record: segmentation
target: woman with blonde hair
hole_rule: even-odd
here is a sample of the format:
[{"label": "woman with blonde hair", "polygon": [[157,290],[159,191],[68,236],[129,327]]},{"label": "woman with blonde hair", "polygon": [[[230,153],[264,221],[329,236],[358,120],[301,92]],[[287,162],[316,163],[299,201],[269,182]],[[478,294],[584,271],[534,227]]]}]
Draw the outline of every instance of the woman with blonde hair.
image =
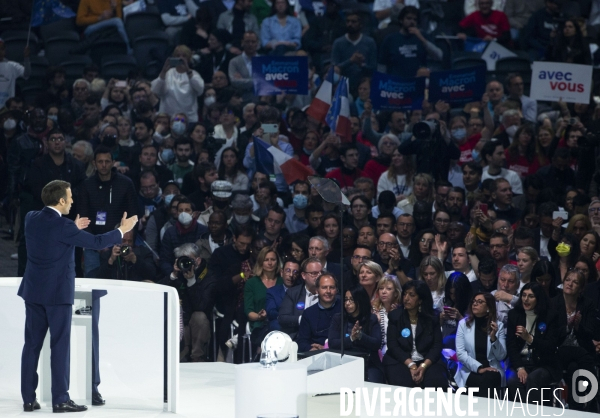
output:
[{"label": "woman with blonde hair", "polygon": [[377,292],[377,288],[379,281],[383,276],[383,272],[380,265],[372,261],[365,261],[359,265],[359,283],[367,292],[372,302],[376,296]]},{"label": "woman with blonde hair", "polygon": [[520,288],[525,284],[530,282],[530,278],[532,270],[534,266],[539,260],[539,256],[537,251],[533,248],[528,246],[520,248],[517,252],[517,266],[519,270],[521,277],[521,281]]},{"label": "woman with blonde hair", "polygon": [[420,173],[413,177],[413,191],[407,198],[400,201],[396,206],[404,211],[404,212],[412,215],[414,204],[418,201],[425,201],[431,204],[434,200],[434,179],[430,174]]},{"label": "woman with blonde hair", "polygon": [[244,310],[250,324],[252,348],[255,354],[264,337],[269,331],[267,324],[267,314],[265,309],[267,289],[283,283],[283,279],[279,276],[282,266],[281,260],[277,252],[272,247],[264,247],[260,251],[253,269],[254,276],[248,279],[244,287]]},{"label": "woman with blonde hair", "polygon": [[385,274],[378,282],[376,296],[372,303],[373,308],[373,312],[378,318],[382,334],[382,342],[379,353],[381,359],[387,350],[387,339],[388,317],[388,313],[395,309],[400,305],[401,285],[396,277]]},{"label": "woman with blonde hair", "polygon": [[443,308],[444,292],[446,281],[446,277],[444,267],[439,258],[432,256],[425,256],[420,264],[419,271],[419,278],[426,283],[431,292],[433,300],[433,308],[439,311]]},{"label": "woman with blonde hair", "polygon": [[591,223],[588,216],[581,214],[577,214],[572,216],[569,220],[565,233],[571,234],[581,240],[588,231],[592,230]]}]

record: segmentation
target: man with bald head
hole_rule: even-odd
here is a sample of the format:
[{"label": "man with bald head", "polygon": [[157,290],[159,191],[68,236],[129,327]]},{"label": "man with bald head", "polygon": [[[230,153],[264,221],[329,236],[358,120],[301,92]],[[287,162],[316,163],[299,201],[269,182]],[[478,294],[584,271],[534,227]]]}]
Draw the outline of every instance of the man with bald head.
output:
[{"label": "man with bald head", "polygon": [[381,266],[383,271],[388,274],[397,276],[401,285],[405,284],[410,278],[415,277],[415,270],[410,261],[404,257],[395,236],[390,233],[384,233],[379,236],[377,244],[377,253],[373,258],[374,261]]}]

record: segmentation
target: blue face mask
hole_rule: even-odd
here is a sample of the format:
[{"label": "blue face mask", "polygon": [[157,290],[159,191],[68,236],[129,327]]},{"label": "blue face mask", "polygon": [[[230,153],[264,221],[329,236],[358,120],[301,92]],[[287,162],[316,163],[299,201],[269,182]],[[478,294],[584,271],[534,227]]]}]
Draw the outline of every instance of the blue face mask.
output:
[{"label": "blue face mask", "polygon": [[300,210],[306,208],[308,203],[308,200],[306,196],[299,194],[300,195],[295,195],[293,199],[293,204],[295,208]]},{"label": "blue face mask", "polygon": [[466,136],[467,133],[465,128],[458,128],[460,129],[455,129],[451,130],[451,136],[456,140],[463,140]]},{"label": "blue face mask", "polygon": [[336,73],[334,73],[333,76],[333,80],[334,84],[337,84],[338,83],[340,79],[340,75]]},{"label": "blue face mask", "polygon": [[49,119],[55,122],[56,124],[58,121],[58,115],[48,115],[48,119]]},{"label": "blue face mask", "polygon": [[308,150],[304,147],[303,146],[303,150],[307,155],[311,155],[312,154],[314,150]]},{"label": "blue face mask", "polygon": [[175,195],[174,194],[164,195],[164,201],[167,207],[169,207],[171,202]]},{"label": "blue face mask", "polygon": [[169,148],[166,148],[161,151],[161,158],[164,163],[169,164],[174,160],[174,154],[173,150]]},{"label": "blue face mask", "polygon": [[177,135],[182,135],[185,133],[186,125],[183,121],[176,121],[174,122],[173,122],[171,130],[174,133]]}]

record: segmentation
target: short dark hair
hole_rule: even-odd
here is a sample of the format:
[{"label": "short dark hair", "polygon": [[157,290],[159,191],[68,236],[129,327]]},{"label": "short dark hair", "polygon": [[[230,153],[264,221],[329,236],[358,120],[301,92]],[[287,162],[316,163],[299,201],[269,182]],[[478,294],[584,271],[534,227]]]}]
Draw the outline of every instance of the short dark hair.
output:
[{"label": "short dark hair", "polygon": [[93,95],[91,95],[87,97],[85,101],[85,104],[92,105],[96,105],[100,107],[101,105],[100,99],[97,97]]},{"label": "short dark hair", "polygon": [[569,159],[570,152],[568,148],[557,148],[554,153],[553,158],[553,160],[557,158],[568,159]]},{"label": "short dark hair", "polygon": [[308,213],[320,212],[324,212],[323,206],[315,204],[311,204],[307,206],[305,210],[306,215],[310,214]]},{"label": "short dark hair", "polygon": [[534,241],[535,243],[535,233],[533,229],[525,227],[518,227],[515,231],[513,237],[513,239],[526,240],[530,239]]},{"label": "short dark hair", "polygon": [[[275,204],[269,208],[269,212],[273,211],[274,212],[278,214],[283,215],[283,224],[285,224],[286,218],[286,214],[282,207],[277,204]],[[267,215],[268,217],[268,212]],[[266,221],[266,216],[265,219]]]},{"label": "short dark hair", "polygon": [[413,6],[405,6],[400,12],[398,18],[398,22],[402,22],[406,16],[406,15],[411,14],[415,15],[417,19],[417,23],[419,23],[420,16],[419,9]]},{"label": "short dark hair", "polygon": [[508,245],[509,243],[508,237],[505,234],[497,232],[495,232],[491,235],[490,240],[491,243],[491,239],[495,239],[498,238],[502,239],[504,245]]},{"label": "short dark hair", "polygon": [[377,219],[377,220],[382,219],[386,219],[386,218],[391,220],[392,224],[392,227],[396,222],[396,217],[392,214],[380,214]]},{"label": "short dark hair", "polygon": [[526,176],[523,182],[523,188],[525,191],[530,187],[532,187],[537,190],[541,190],[544,188],[544,184],[542,178],[537,175],[534,174]]},{"label": "short dark hair", "polygon": [[214,170],[216,171],[217,169],[214,163],[204,161],[194,166],[194,179],[196,179],[199,177],[203,177],[207,174],[206,173],[211,171]]},{"label": "short dark hair", "polygon": [[67,199],[67,194],[66,190],[71,187],[70,183],[60,180],[53,180],[45,185],[42,190],[41,197],[42,201],[45,206],[55,206],[59,204],[61,198]]},{"label": "short dark hair", "polygon": [[316,283],[316,287],[319,288],[320,286],[321,281],[324,277],[328,277],[332,278],[337,290],[337,280],[335,276],[331,273],[325,270],[323,270],[321,275],[317,278]]},{"label": "short dark hair", "polygon": [[481,155],[484,162],[487,163],[487,161],[486,157],[488,156],[492,156],[498,146],[503,146],[502,142],[498,141],[488,141],[483,147],[481,151]]},{"label": "short dark hair", "polygon": [[111,150],[108,147],[101,145],[94,151],[94,160],[96,160],[97,155],[102,154],[109,154],[112,161],[112,159],[113,159]]},{"label": "short dark hair", "polygon": [[174,149],[176,150],[179,145],[190,145],[190,147],[194,147],[193,146],[191,139],[186,137],[182,137],[178,139],[177,139],[174,144]]},{"label": "short dark hair", "polygon": [[539,205],[538,210],[538,214],[540,217],[552,217],[554,211],[558,211],[559,209],[558,205],[556,203],[552,202],[546,202]]},{"label": "short dark hair", "polygon": [[464,171],[464,168],[467,167],[476,172],[480,175],[482,175],[482,171],[483,169],[480,164],[479,164],[474,161],[470,161],[464,164],[463,163],[462,170],[460,171]]},{"label": "short dark hair", "polygon": [[310,192],[310,184],[306,181],[301,180],[297,180],[297,181],[293,183],[292,188],[293,191],[295,191],[295,187],[298,185],[303,185],[308,187]]},{"label": "short dark hair", "polygon": [[496,261],[492,258],[488,256],[489,257],[484,257],[480,259],[480,261],[478,265],[478,270],[480,274],[494,274],[494,277],[497,277],[497,265]]},{"label": "short dark hair", "polygon": [[251,237],[253,241],[256,235],[256,232],[254,228],[248,225],[238,225],[233,234],[236,239],[240,236]]},{"label": "short dark hair", "polygon": [[150,119],[148,118],[140,118],[135,121],[134,126],[139,123],[143,123],[149,131],[153,131],[154,129],[154,125]]},{"label": "short dark hair", "polygon": [[49,131],[47,136],[48,138],[52,135],[59,134],[63,135],[64,138],[64,133],[59,127],[55,127]]},{"label": "short dark hair", "polygon": [[339,149],[339,154],[342,156],[346,157],[347,152],[350,150],[358,150],[358,149],[357,145],[350,143],[344,143]]}]

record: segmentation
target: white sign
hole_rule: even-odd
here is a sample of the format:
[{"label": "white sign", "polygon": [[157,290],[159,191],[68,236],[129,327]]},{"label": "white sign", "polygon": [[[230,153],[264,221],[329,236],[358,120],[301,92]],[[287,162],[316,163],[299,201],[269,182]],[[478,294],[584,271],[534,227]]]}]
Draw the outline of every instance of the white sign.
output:
[{"label": "white sign", "polygon": [[592,76],[593,66],[552,62],[534,62],[532,68],[531,91],[530,97],[535,100],[550,101],[559,101],[561,98],[563,102],[589,104],[591,95],[592,83]]},{"label": "white sign", "polygon": [[496,61],[502,58],[510,57],[514,57],[517,55],[493,40],[488,45],[481,56],[482,59],[486,61],[488,71],[495,71],[496,67]]}]

